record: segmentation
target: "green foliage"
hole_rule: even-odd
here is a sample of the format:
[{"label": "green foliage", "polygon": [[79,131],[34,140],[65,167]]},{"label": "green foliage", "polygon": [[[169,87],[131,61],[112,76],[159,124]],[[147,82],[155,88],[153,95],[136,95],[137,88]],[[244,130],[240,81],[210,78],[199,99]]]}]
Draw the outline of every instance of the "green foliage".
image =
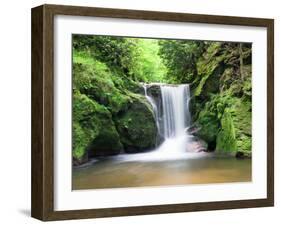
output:
[{"label": "green foliage", "polygon": [[165,82],[166,68],[162,61],[162,60],[158,54],[159,50],[159,47],[158,40],[152,39],[139,39],[137,43],[138,51],[137,63],[135,65],[134,70],[133,70],[139,80],[139,81],[146,82]]},{"label": "green foliage", "polygon": [[[126,110],[128,102],[131,100],[121,91],[124,87],[124,83],[117,76],[115,77],[107,67],[106,65],[96,60],[92,59],[83,53],[82,53],[84,57],[80,60],[81,53],[74,53],[73,74],[73,84],[74,89],[78,89],[82,93],[86,95],[100,104],[104,105],[114,114],[118,113],[119,111]],[[119,88],[118,90],[116,87],[117,85]]]},{"label": "green foliage", "polygon": [[161,40],[159,42],[160,48],[159,53],[165,64],[167,68],[168,72],[166,78],[169,82],[174,83],[190,83],[194,80],[197,75],[197,71],[196,62],[199,57],[200,57],[204,50],[205,46],[204,42],[200,41],[173,40]]},{"label": "green foliage", "polygon": [[74,55],[78,52],[86,53],[86,57],[87,59],[91,58],[106,64],[114,74],[118,74],[119,77],[126,77],[135,81],[148,82],[157,82],[162,81],[165,73],[166,73],[166,69],[160,57],[157,55],[159,48],[157,40],[146,39],[124,38],[119,37],[99,36],[77,35],[73,35],[73,39]]},{"label": "green foliage", "polygon": [[136,46],[135,39],[129,39],[118,37],[103,36],[81,35],[73,35],[73,46],[75,50],[81,51],[85,51],[91,54],[92,57],[108,65],[112,69],[118,69],[128,75],[129,69],[133,67],[135,61],[134,50]]}]

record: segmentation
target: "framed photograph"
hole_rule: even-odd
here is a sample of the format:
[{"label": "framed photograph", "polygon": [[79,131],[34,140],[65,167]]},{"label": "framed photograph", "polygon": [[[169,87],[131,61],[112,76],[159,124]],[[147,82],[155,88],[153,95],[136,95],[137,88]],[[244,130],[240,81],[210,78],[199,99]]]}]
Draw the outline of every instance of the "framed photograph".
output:
[{"label": "framed photograph", "polygon": [[274,202],[274,20],[268,19],[160,12],[53,5],[43,5],[32,9],[32,216],[41,220],[58,220],[211,210],[273,206]]}]

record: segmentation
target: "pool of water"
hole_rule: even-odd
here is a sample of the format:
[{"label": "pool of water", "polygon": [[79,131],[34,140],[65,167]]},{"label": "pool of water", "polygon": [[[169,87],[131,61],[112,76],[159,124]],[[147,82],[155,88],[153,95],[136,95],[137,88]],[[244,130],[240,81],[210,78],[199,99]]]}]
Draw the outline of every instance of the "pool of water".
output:
[{"label": "pool of water", "polygon": [[72,187],[74,190],[79,189],[90,189],[113,188],[131,187],[154,186],[182,185],[191,184],[227,183],[232,182],[246,182],[251,181],[251,159],[237,159],[233,157],[221,157],[206,153],[192,153],[180,158],[174,158],[167,160],[167,158],[155,158],[151,157],[147,158],[147,154],[142,154],[120,155],[113,157],[109,157],[101,159],[94,159],[89,163],[83,166],[73,168],[73,174]]}]

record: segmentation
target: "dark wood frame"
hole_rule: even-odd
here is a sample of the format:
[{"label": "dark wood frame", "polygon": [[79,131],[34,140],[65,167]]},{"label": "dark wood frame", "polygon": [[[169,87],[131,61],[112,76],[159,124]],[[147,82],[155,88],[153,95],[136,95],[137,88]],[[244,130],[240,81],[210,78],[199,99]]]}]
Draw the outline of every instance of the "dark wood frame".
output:
[{"label": "dark wood frame", "polygon": [[[268,19],[237,17],[174,13],[115,9],[52,5],[43,5],[32,9],[32,188],[31,213],[32,217],[45,221],[52,220],[57,220],[123,216],[130,215],[153,214],[194,211],[227,209],[274,206],[274,19]],[[267,198],[261,199],[230,201],[207,202],[203,203],[187,203],[163,205],[114,208],[108,208],[84,210],[54,211],[54,192],[53,188],[54,184],[53,180],[54,176],[53,147],[54,111],[53,98],[54,92],[53,55],[54,15],[64,15],[87,16],[118,18],[138,19],[145,20],[170,21],[215,24],[248,26],[263,27],[267,28]]]}]

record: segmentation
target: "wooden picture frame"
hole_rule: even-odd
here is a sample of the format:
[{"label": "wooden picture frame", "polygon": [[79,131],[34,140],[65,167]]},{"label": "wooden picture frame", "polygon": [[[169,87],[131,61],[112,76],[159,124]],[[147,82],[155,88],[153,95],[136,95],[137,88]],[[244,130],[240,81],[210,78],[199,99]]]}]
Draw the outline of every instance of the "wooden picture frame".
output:
[{"label": "wooden picture frame", "polygon": [[[269,19],[206,15],[162,12],[142,11],[118,9],[83,7],[55,5],[42,5],[32,9],[32,118],[32,194],[31,211],[32,217],[45,221],[56,220],[91,218],[135,215],[171,213],[179,212],[212,210],[274,206],[274,23],[273,19]],[[81,209],[65,211],[54,211],[54,204],[54,110],[54,15],[62,15],[135,19],[144,20],[165,21],[198,23],[224,25],[232,25],[262,27],[267,28],[267,198],[259,199],[207,202],[193,203],[183,203],[163,205],[144,206],[90,209]]]}]

